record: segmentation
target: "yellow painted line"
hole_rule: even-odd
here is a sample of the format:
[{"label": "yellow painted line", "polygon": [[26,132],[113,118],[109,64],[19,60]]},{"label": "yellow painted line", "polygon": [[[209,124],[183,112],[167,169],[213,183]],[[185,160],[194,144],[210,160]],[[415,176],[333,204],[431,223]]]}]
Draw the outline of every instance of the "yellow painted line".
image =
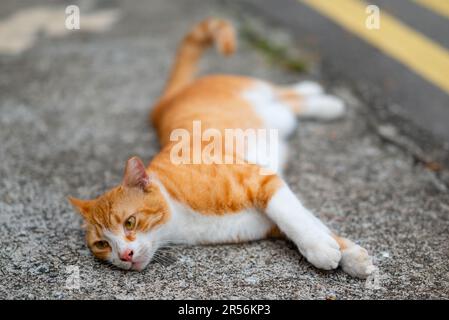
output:
[{"label": "yellow painted line", "polygon": [[354,33],[369,43],[400,62],[449,94],[449,52],[437,43],[427,38],[422,34],[405,25],[392,16],[381,10],[380,17],[380,29],[368,29],[365,24],[368,15],[365,10],[368,5],[365,2],[357,0],[297,0],[306,4],[334,21],[349,31]]},{"label": "yellow painted line", "polygon": [[449,18],[449,0],[413,0],[422,6],[438,14],[447,17],[445,18]]}]

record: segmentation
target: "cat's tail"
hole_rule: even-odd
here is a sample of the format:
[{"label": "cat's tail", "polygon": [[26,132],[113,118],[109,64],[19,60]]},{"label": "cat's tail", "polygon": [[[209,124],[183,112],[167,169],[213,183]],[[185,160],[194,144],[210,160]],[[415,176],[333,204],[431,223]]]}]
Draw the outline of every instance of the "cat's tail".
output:
[{"label": "cat's tail", "polygon": [[236,41],[234,29],[231,23],[225,20],[214,18],[208,18],[194,26],[187,34],[183,40],[178,50],[175,62],[172,69],[168,82],[163,93],[163,98],[170,96],[177,92],[191,82],[194,77],[197,63],[203,51],[214,43],[219,52],[224,55],[230,55],[235,51]]}]

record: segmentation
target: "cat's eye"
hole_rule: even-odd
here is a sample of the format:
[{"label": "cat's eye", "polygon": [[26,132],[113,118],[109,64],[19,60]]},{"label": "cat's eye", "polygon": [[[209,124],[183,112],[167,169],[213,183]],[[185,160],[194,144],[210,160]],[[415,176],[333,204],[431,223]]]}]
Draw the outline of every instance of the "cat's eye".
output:
[{"label": "cat's eye", "polygon": [[129,231],[133,230],[135,228],[136,224],[136,218],[133,216],[132,216],[128,218],[124,224],[125,229]]},{"label": "cat's eye", "polygon": [[107,241],[103,240],[99,241],[96,241],[94,245],[99,249],[105,249],[109,247],[109,243]]}]

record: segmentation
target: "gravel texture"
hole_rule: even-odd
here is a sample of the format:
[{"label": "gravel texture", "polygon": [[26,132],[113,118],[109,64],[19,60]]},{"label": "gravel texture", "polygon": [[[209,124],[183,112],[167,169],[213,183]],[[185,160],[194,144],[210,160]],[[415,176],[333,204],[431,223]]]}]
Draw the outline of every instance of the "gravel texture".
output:
[{"label": "gravel texture", "polygon": [[[153,262],[142,273],[122,271],[94,259],[85,245],[81,219],[66,201],[65,196],[92,197],[119,182],[127,157],[138,155],[148,162],[157,152],[158,146],[154,130],[147,124],[147,113],[162,87],[178,41],[190,25],[204,17],[213,14],[233,18],[235,13],[218,1],[143,1],[99,2],[90,11],[106,5],[119,7],[121,17],[111,30],[98,34],[78,32],[59,38],[42,35],[33,48],[17,56],[0,56],[0,298],[39,299],[145,299],[200,298],[336,299],[369,298],[392,299],[428,298],[449,298],[449,196],[446,188],[431,171],[414,162],[413,157],[405,151],[380,139],[367,120],[370,110],[354,97],[350,87],[336,87],[329,83],[328,89],[345,99],[349,106],[348,117],[332,123],[303,122],[292,138],[291,160],[285,177],[307,205],[339,233],[357,241],[372,253],[379,272],[367,281],[353,279],[341,271],[323,272],[315,269],[302,258],[292,244],[282,241],[263,241],[246,244],[194,247],[174,247],[163,250],[164,261]],[[299,77],[268,64],[260,54],[243,42],[236,56],[226,61],[210,52],[202,62],[202,71],[236,73],[255,76],[281,83],[297,82]],[[79,289],[67,286],[71,267],[78,268],[80,277]],[[11,9],[13,0],[4,2]]]}]

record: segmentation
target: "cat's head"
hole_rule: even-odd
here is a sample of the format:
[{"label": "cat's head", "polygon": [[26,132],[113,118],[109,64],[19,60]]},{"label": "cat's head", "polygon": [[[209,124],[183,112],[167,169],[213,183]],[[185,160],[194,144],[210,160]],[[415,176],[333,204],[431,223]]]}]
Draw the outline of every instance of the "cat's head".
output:
[{"label": "cat's head", "polygon": [[98,258],[109,262],[124,269],[142,270],[150,261],[158,247],[161,230],[161,226],[168,220],[169,212],[167,204],[160,190],[156,184],[148,175],[143,164],[139,158],[135,157],[128,160],[122,183],[94,200],[82,200],[69,197],[70,202],[84,218],[86,227],[86,236],[87,244],[94,255]]}]

